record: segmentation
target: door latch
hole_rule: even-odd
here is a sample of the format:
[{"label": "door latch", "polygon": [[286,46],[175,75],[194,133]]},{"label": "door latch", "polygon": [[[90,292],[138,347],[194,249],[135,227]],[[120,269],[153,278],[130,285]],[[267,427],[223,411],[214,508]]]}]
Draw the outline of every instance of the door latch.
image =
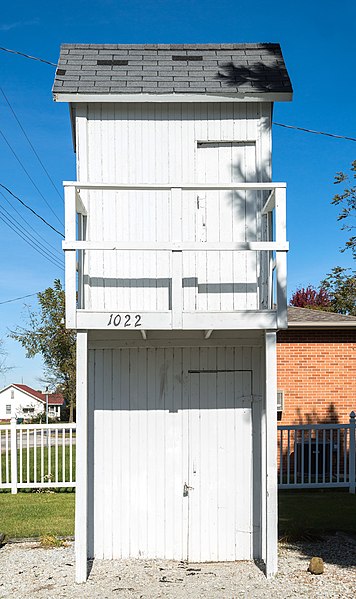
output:
[{"label": "door latch", "polygon": [[184,483],[183,492],[183,497],[187,497],[190,489],[191,490],[195,489],[191,486],[187,485],[187,483]]}]

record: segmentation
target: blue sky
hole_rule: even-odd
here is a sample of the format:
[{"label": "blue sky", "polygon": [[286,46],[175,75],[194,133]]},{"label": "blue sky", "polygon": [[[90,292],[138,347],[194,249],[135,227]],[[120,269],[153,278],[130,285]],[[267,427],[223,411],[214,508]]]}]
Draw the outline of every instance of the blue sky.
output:
[{"label": "blue sky", "polygon": [[[274,121],[356,138],[355,107],[356,4],[349,1],[316,0],[293,3],[284,1],[198,0],[116,0],[41,2],[11,2],[2,7],[0,19],[0,46],[16,50],[57,62],[60,44],[64,42],[92,43],[277,42],[281,44],[294,89],[294,102],[275,104]],[[288,237],[292,247],[289,256],[289,291],[293,291],[298,285],[317,284],[334,265],[352,266],[352,256],[338,252],[345,238],[336,221],[336,210],[329,202],[336,190],[333,181],[335,172],[347,169],[356,157],[356,143],[273,127],[273,179],[288,182]],[[60,193],[62,180],[75,179],[75,161],[72,149],[68,110],[64,104],[53,104],[51,92],[54,72],[53,67],[0,51],[0,85]],[[44,201],[0,134],[0,182],[8,187],[57,228],[63,218],[62,200],[38,162],[0,91],[0,129],[51,208]],[[0,220],[0,302],[42,290],[52,284],[55,278],[63,278],[63,271],[34,251]],[[38,387],[42,369],[40,358],[27,359],[20,345],[7,337],[8,330],[24,323],[28,307],[36,307],[36,297],[0,305],[0,334],[8,354],[8,365],[15,367],[0,383],[21,382]],[[60,238],[16,204],[26,222],[36,229],[40,237],[60,252]],[[14,218],[18,218],[0,194],[0,208],[6,207]]]}]

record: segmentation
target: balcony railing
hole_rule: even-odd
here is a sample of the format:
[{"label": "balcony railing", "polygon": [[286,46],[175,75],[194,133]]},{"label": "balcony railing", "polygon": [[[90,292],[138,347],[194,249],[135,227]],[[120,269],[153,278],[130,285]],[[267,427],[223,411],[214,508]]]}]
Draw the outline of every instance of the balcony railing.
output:
[{"label": "balcony railing", "polygon": [[[65,239],[63,243],[66,259],[66,323],[69,328],[120,328],[125,326],[125,317],[130,318],[130,325],[150,329],[178,329],[285,328],[287,323],[286,280],[286,253],[289,247],[286,238],[286,183],[182,184],[121,184],[78,182],[65,182]],[[159,256],[169,255],[169,272],[165,274],[169,287],[169,301],[166,309],[132,310],[121,299],[113,305],[99,309],[88,304],[85,298],[85,278],[85,259],[91,252],[104,252],[103,264],[112,253],[122,252],[132,255],[138,252],[157,252]],[[247,306],[242,309],[186,309],[184,302],[184,260],[187,255],[199,256],[204,252],[208,264],[210,252],[222,252],[224,256],[240,254],[261,256],[260,280],[256,282],[256,304],[251,309]],[[196,192],[242,194],[253,193],[260,198],[259,218],[262,225],[255,241],[184,241],[182,234],[187,203],[196,200]],[[132,241],[95,239],[95,226],[88,236],[88,219],[95,219],[95,202],[104,202],[107,195],[114,193],[119,197],[124,192],[146,193],[145,199],[146,205],[154,194],[166,193],[169,206],[168,217],[169,241]],[[197,278],[188,284],[198,287],[199,283]],[[86,207],[90,193],[90,209]],[[213,281],[207,281],[206,288]]]}]

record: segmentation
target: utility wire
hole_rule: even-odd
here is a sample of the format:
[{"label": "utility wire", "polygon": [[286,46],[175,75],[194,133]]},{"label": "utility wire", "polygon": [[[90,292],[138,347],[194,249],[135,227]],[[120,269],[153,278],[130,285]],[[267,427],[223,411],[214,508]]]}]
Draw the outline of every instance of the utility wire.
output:
[{"label": "utility wire", "polygon": [[40,243],[36,240],[31,235],[23,226],[18,223],[14,217],[2,206],[0,209],[0,214],[2,214],[4,220],[9,221],[12,226],[15,227],[15,232],[18,234],[33,247],[37,249],[42,255],[51,259],[51,261],[55,261],[57,266],[64,267],[59,258],[52,253],[49,249],[49,251],[42,247]]},{"label": "utility wire", "polygon": [[30,211],[38,218],[43,222],[55,232],[64,238],[65,237],[63,233],[59,231],[54,227],[47,221],[34,210],[29,206],[22,200],[11,191],[11,190],[1,183],[0,182],[0,187],[1,187],[6,190],[9,194],[17,200],[25,207]]},{"label": "utility wire", "polygon": [[3,51],[21,56],[32,60],[37,61],[53,66],[57,67],[57,64],[46,60],[41,58],[36,57],[17,51],[3,47],[0,47],[0,50]]},{"label": "utility wire", "polygon": [[[293,126],[275,122],[273,122],[274,125],[279,126],[290,129],[293,129],[309,133],[323,135],[330,137],[339,139],[343,139],[351,141],[356,141],[356,138],[334,134],[326,132],[313,130],[296,126]],[[44,59],[32,56],[27,54],[2,47],[0,47],[0,51],[8,52],[19,55],[23,57],[37,61],[56,67],[59,66],[55,63],[51,62]]]},{"label": "utility wire", "polygon": [[36,251],[46,259],[56,266],[56,267],[60,268],[64,270],[64,267],[56,262],[49,256],[42,251],[24,236],[16,227],[12,226],[12,223],[2,212],[0,208],[0,220],[1,220],[20,237],[29,245]]},{"label": "utility wire", "polygon": [[0,305],[1,305],[17,301],[30,297],[37,295],[38,295],[39,292],[35,293],[34,293],[19,297],[8,300],[2,301],[1,300]]},{"label": "utility wire", "polygon": [[[20,218],[28,227],[28,228],[32,230],[37,237],[39,237],[42,242],[44,241],[34,227],[28,222],[24,218],[21,214],[19,210],[14,206],[12,204],[8,199],[3,192],[0,191],[0,194],[9,205],[16,213]],[[62,259],[62,252],[61,252],[51,244],[49,242],[45,241],[46,245],[50,248],[52,248]]]},{"label": "utility wire", "polygon": [[356,138],[340,135],[330,133],[326,132],[313,130],[296,126],[288,125],[280,123],[274,122],[272,122],[272,124],[278,126],[289,129],[292,129],[309,133],[315,134],[322,135],[334,138],[347,140],[356,142]]},{"label": "utility wire", "polygon": [[56,192],[62,201],[62,196],[52,178],[48,172],[40,157],[37,152],[29,138],[25,130],[16,114],[5,93],[0,85],[0,90],[7,104],[13,115],[24,135],[34,153],[38,160],[41,166],[48,178]]},{"label": "utility wire", "polygon": [[[31,227],[37,237],[39,237],[39,240],[35,238],[33,234],[24,226],[19,223],[5,207],[0,205],[0,211],[3,210],[13,223],[15,227],[19,227],[28,238],[45,252],[52,256],[56,260],[62,263],[63,257],[61,253],[55,248],[42,239],[41,237],[33,227]],[[5,196],[1,190],[0,194],[19,215],[26,225],[30,226],[16,209],[12,205]],[[49,246],[48,247],[44,247],[43,243]],[[59,257],[53,252],[57,252],[60,257]],[[47,248],[53,248],[53,251]]]},{"label": "utility wire", "polygon": [[1,129],[0,130],[0,134],[18,162],[30,180],[37,191],[40,195],[59,223],[63,225],[63,223],[56,214],[42,193],[26,168],[23,164],[19,157],[17,155],[15,151],[12,147],[10,143],[5,136]]}]

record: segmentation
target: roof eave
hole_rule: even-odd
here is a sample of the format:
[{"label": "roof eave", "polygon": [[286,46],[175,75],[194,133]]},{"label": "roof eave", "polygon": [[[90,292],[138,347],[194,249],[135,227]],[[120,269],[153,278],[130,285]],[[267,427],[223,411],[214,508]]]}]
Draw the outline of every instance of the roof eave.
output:
[{"label": "roof eave", "polygon": [[324,329],[345,328],[356,329],[356,321],[353,323],[345,322],[341,321],[337,322],[317,322],[306,321],[302,322],[288,322],[288,328],[293,328],[308,329],[313,328]]},{"label": "roof eave", "polygon": [[212,102],[287,102],[292,100],[292,92],[260,92],[252,93],[248,92],[234,93],[184,93],[160,94],[138,93],[128,94],[106,93],[91,94],[89,93],[77,93],[53,92],[53,98],[55,102],[84,103],[134,103],[141,102],[164,103],[185,102],[183,103]]}]

